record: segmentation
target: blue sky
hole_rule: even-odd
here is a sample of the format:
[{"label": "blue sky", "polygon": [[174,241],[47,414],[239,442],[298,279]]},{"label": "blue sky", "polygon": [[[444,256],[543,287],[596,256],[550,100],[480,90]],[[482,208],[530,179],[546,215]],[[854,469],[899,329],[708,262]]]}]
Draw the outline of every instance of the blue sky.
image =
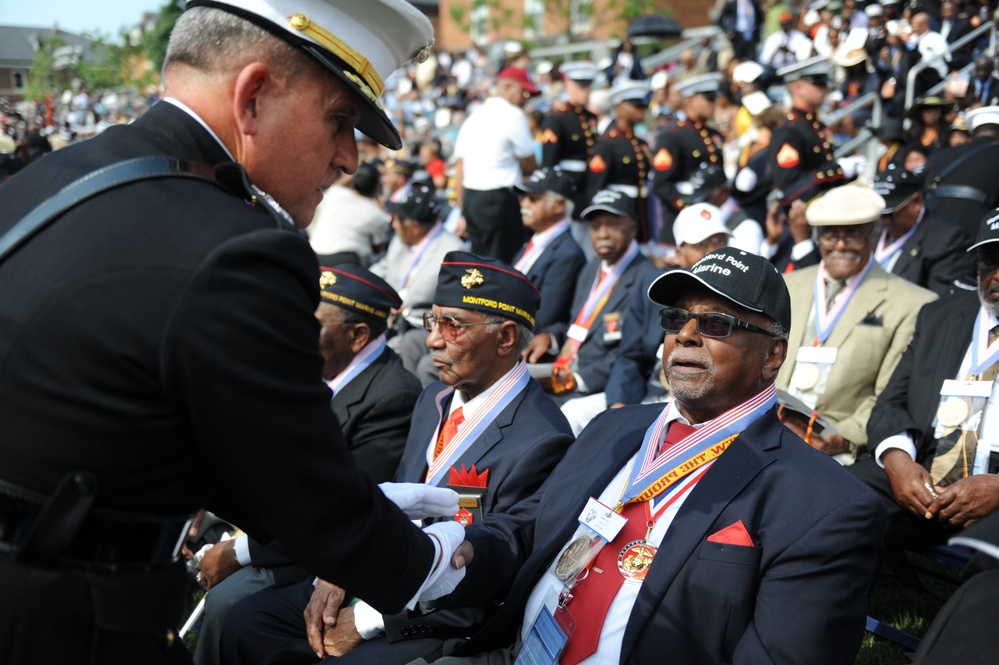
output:
[{"label": "blue sky", "polygon": [[61,29],[80,34],[84,32],[93,33],[97,32],[115,37],[121,27],[129,27],[139,23],[142,13],[148,11],[155,12],[164,4],[163,0],[100,0],[93,2],[84,2],[80,0],[0,0],[0,25],[10,25],[40,27],[50,27],[57,22]]}]

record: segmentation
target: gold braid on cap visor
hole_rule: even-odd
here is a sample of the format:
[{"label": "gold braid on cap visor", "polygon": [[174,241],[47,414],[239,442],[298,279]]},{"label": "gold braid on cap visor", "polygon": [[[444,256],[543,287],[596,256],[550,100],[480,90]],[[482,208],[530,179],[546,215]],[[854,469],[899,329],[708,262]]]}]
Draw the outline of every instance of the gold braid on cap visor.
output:
[{"label": "gold braid on cap visor", "polygon": [[356,83],[366,95],[375,100],[384,92],[384,82],[374,66],[362,55],[327,30],[312,21],[303,14],[295,14],[287,18],[291,27],[314,40],[337,56],[346,64],[353,68],[359,77],[352,76],[350,72],[343,72]]}]

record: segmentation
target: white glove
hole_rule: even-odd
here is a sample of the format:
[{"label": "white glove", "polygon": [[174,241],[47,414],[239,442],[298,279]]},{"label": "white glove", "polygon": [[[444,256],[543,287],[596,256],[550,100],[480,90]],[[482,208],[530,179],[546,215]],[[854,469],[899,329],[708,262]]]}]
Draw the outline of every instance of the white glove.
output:
[{"label": "white glove", "polygon": [[861,155],[854,155],[842,158],[838,160],[838,163],[842,169],[847,179],[853,179],[866,167],[866,158]]},{"label": "white glove", "polygon": [[740,169],[737,174],[734,183],[736,190],[747,193],[752,191],[756,186],[758,182],[758,176],[753,169],[747,167]]},{"label": "white glove", "polygon": [[688,196],[694,193],[694,186],[688,181],[683,181],[675,183],[675,188],[678,194],[682,196]]},{"label": "white glove", "polygon": [[406,609],[413,609],[418,601],[428,601],[440,598],[452,592],[464,578],[466,572],[464,568],[456,571],[451,564],[451,559],[455,551],[464,540],[464,527],[454,521],[446,521],[436,523],[424,529],[434,543],[436,565],[430,572],[427,578],[414,597],[410,601]]},{"label": "white glove", "polygon": [[386,482],[379,485],[385,496],[402,510],[411,519],[418,519],[442,517],[452,517],[459,511],[458,500],[458,493],[448,488],[441,488],[419,483],[396,483]]}]

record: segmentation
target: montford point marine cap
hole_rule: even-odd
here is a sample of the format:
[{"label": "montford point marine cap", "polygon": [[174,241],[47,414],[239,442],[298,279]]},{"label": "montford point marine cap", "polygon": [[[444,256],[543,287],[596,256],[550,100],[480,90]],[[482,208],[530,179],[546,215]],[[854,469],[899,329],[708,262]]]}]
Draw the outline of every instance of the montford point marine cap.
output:
[{"label": "montford point marine cap", "polygon": [[412,176],[416,170],[416,164],[405,160],[389,158],[385,160],[383,164],[385,169],[407,177],[407,178]]},{"label": "montford point marine cap", "polygon": [[703,162],[691,175],[686,183],[677,184],[676,188],[683,202],[688,205],[705,201],[710,195],[727,183],[727,177],[722,166],[708,162]]},{"label": "montford point marine cap", "polygon": [[980,224],[975,243],[969,247],[967,251],[970,252],[981,246],[999,241],[999,208],[995,208],[985,213]]},{"label": "montford point marine cap", "polygon": [[595,79],[597,75],[597,68],[590,61],[576,61],[564,63],[560,66],[559,70],[564,77],[578,83],[592,83]]},{"label": "montford point marine cap", "polygon": [[453,251],[446,254],[442,262],[433,302],[436,306],[475,310],[514,320],[533,329],[541,298],[540,292],[527,277],[505,262],[461,251]]},{"label": "montford point marine cap", "polygon": [[866,224],[880,219],[887,206],[884,198],[870,188],[852,184],[848,184],[831,189],[810,203],[806,209],[806,219],[810,226],[842,226]]},{"label": "montford point marine cap", "polygon": [[764,70],[763,66],[756,62],[752,61],[741,62],[732,69],[732,79],[736,84],[741,85],[754,82],[763,74]]},{"label": "montford point marine cap", "polygon": [[965,115],[965,119],[969,130],[973,132],[979,127],[992,124],[999,124],[999,106],[984,106],[968,111]]},{"label": "montford point marine cap", "polygon": [[798,80],[805,80],[816,85],[827,85],[829,80],[830,66],[829,58],[822,56],[816,56],[811,58],[782,67],[776,71],[777,75],[787,82]]},{"label": "montford point marine cap", "polygon": [[515,190],[527,194],[536,194],[546,192],[552,192],[570,200],[575,194],[576,190],[572,179],[561,169],[557,167],[544,167],[534,171],[531,175],[523,184],[514,186]]},{"label": "montford point marine cap", "polygon": [[388,318],[391,309],[401,307],[402,300],[397,292],[381,278],[359,265],[348,263],[330,267],[320,266],[320,290],[321,301],[384,320]]},{"label": "montford point marine cap", "polygon": [[647,97],[650,91],[648,81],[643,80],[639,81],[618,78],[613,85],[610,91],[609,95],[611,103],[615,105],[622,103],[629,103],[641,106],[647,106]]},{"label": "montford point marine cap", "polygon": [[673,224],[673,234],[677,246],[684,244],[698,244],[715,235],[724,234],[731,238],[732,234],[723,222],[720,209],[710,203],[698,203],[683,208],[678,214]]},{"label": "montford point marine cap", "polygon": [[205,6],[229,12],[247,20],[311,55],[339,78],[368,105],[357,125],[362,132],[384,146],[394,150],[403,147],[400,134],[389,119],[379,99],[385,89],[385,79],[407,62],[426,60],[434,43],[433,30],[430,20],[406,0],[188,0],[187,7]]},{"label": "montford point marine cap", "polygon": [[648,298],[659,305],[672,306],[683,292],[694,286],[703,286],[733,302],[752,311],[759,312],[776,322],[786,331],[790,331],[791,321],[791,301],[785,282],[772,263],[765,258],[733,247],[725,247],[708,253],[688,269],[672,269],[659,277],[649,286]]},{"label": "montford point marine cap", "polygon": [[710,73],[696,76],[676,84],[676,91],[684,98],[688,98],[698,94],[718,94],[723,77],[720,73]]},{"label": "montford point marine cap", "polygon": [[507,79],[515,81],[523,87],[524,91],[531,95],[535,95],[540,94],[540,90],[532,81],[526,69],[515,67],[506,67],[497,74],[497,80],[503,79]]},{"label": "montford point marine cap", "polygon": [[885,203],[883,214],[891,214],[897,211],[914,194],[921,190],[923,183],[922,170],[917,173],[899,167],[894,163],[889,165],[886,169],[877,173],[874,178],[873,185],[874,191],[884,199]]},{"label": "montford point marine cap", "polygon": [[584,220],[597,212],[607,212],[614,215],[625,216],[637,221],[637,207],[633,198],[622,192],[609,189],[605,189],[596,193],[588,205],[580,214],[580,218]]},{"label": "montford point marine cap", "polygon": [[413,219],[425,226],[429,226],[436,222],[442,206],[441,201],[436,197],[433,189],[424,183],[415,183],[409,189],[401,200],[397,201],[387,200],[384,205],[387,211],[406,219]]}]

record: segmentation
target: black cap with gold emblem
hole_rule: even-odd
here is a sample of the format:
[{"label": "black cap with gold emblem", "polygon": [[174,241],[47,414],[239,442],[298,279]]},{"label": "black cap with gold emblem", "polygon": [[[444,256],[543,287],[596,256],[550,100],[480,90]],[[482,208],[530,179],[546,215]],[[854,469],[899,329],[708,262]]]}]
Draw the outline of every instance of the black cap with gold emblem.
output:
[{"label": "black cap with gold emblem", "polygon": [[384,146],[396,150],[402,147],[401,137],[389,119],[379,99],[385,89],[385,79],[408,61],[426,59],[434,42],[431,22],[415,7],[404,0],[188,0],[187,7],[211,7],[229,12],[252,22],[312,56],[355,91],[368,107],[356,126],[360,131]]},{"label": "black cap with gold emblem", "polygon": [[321,301],[383,320],[387,319],[392,308],[400,308],[402,301],[397,292],[385,281],[359,265],[353,264],[341,264],[334,267],[320,266],[320,291]]},{"label": "black cap with gold emblem", "polygon": [[529,279],[511,266],[501,261],[455,250],[446,254],[442,263],[433,303],[438,306],[473,310],[497,315],[519,322],[533,329],[541,297],[539,291]]}]

